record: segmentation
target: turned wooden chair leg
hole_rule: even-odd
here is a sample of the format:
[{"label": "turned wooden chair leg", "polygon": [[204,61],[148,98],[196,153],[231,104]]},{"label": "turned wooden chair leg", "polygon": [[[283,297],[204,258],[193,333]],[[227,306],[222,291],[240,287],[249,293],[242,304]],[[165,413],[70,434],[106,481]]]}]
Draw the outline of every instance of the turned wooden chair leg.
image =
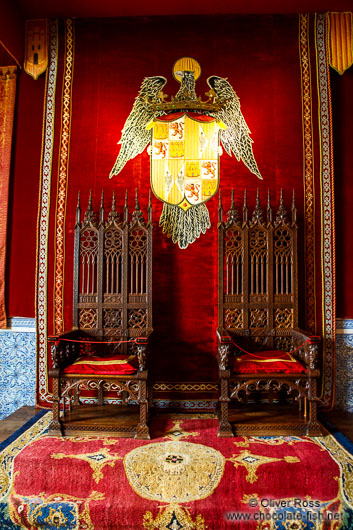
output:
[{"label": "turned wooden chair leg", "polygon": [[230,437],[234,436],[231,425],[229,421],[229,384],[227,379],[223,378],[222,377],[220,385],[220,390],[219,405],[220,409],[219,414],[219,420],[218,437]]},{"label": "turned wooden chair leg", "polygon": [[270,387],[268,392],[268,396],[269,404],[273,405],[273,398],[274,396],[272,387]]},{"label": "turned wooden chair leg", "polygon": [[60,420],[60,400],[59,381],[59,377],[53,377],[53,404],[52,413],[53,417],[49,427],[49,434],[62,436],[62,428]]},{"label": "turned wooden chair leg", "polygon": [[78,407],[80,405],[79,396],[79,389],[78,385],[74,387],[73,404],[74,407]]},{"label": "turned wooden chair leg", "polygon": [[154,405],[153,404],[153,384],[154,383],[150,382],[148,384],[148,408],[149,408],[148,412],[148,416],[150,415]]},{"label": "turned wooden chair leg", "polygon": [[104,404],[104,397],[103,382],[100,382],[98,389],[98,404],[99,406],[103,406]]},{"label": "turned wooden chair leg", "polygon": [[149,429],[147,424],[148,414],[147,384],[146,380],[139,380],[139,393],[138,397],[139,411],[139,422],[136,427],[136,431],[135,438],[138,439],[150,439]]},{"label": "turned wooden chair leg", "polygon": [[[65,395],[62,399],[62,419],[65,419],[66,411],[66,397]],[[60,401],[59,403],[59,408],[60,406]]]}]

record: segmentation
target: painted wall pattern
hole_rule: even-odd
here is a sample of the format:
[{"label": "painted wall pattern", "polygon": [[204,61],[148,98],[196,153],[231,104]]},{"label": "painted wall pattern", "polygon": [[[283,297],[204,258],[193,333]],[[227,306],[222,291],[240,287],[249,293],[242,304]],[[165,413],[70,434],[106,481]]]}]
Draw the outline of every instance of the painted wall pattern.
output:
[{"label": "painted wall pattern", "polygon": [[35,363],[35,350],[36,346],[35,335],[35,319],[21,318],[10,318],[8,321],[8,328],[0,331],[0,419],[4,418],[19,408],[25,405],[35,405],[35,376],[36,372]]},{"label": "painted wall pattern", "polygon": [[[35,334],[35,319],[15,317],[9,319],[9,328],[0,331],[0,419],[4,418],[24,405],[35,406],[35,376],[36,372],[35,361],[35,351],[36,345]],[[336,324],[336,391],[335,408],[353,413],[353,320],[343,319],[337,319]],[[197,408],[214,409],[215,402],[202,402],[196,398],[195,402],[181,401],[177,403],[178,408],[189,409]],[[176,403],[168,400],[159,400],[156,404],[157,408],[175,408]]]}]

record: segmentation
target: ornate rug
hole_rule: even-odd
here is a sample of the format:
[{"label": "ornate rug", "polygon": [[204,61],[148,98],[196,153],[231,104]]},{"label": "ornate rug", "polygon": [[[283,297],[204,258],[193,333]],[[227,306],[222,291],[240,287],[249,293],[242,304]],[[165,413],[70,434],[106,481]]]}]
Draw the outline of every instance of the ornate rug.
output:
[{"label": "ornate rug", "polygon": [[256,530],[353,529],[353,455],[331,434],[321,438],[293,437],[242,437],[223,439],[217,438],[217,421],[211,416],[167,416],[154,419],[152,423],[152,437],[150,441],[119,438],[85,437],[47,437],[46,432],[51,413],[41,414],[1,445],[1,479],[0,528],[4,530],[16,528],[62,530],[106,530],[110,529],[183,530],[249,529]]}]

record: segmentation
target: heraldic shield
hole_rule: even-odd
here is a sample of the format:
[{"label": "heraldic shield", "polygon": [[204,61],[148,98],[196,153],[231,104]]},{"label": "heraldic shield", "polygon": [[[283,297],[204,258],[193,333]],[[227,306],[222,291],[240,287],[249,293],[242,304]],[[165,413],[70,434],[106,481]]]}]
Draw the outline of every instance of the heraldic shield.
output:
[{"label": "heraldic shield", "polygon": [[185,211],[192,207],[206,202],[216,194],[219,184],[219,123],[212,117],[192,112],[186,113],[177,113],[160,117],[153,122],[151,148],[151,187],[157,198],[170,205],[177,206]]}]

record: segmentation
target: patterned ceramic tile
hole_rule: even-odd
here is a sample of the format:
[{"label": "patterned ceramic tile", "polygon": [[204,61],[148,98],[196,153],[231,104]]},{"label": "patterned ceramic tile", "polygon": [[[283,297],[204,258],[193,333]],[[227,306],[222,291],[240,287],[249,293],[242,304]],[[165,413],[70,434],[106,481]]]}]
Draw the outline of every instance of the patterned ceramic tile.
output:
[{"label": "patterned ceramic tile", "polygon": [[353,412],[353,320],[343,319],[337,319],[336,342],[336,391],[335,408],[349,412]]},{"label": "patterned ceramic tile", "polygon": [[35,351],[36,347],[35,332],[35,324],[34,319],[22,318],[9,319],[9,328],[5,330],[0,330],[0,419],[4,418],[22,406],[35,404],[35,376],[36,372],[35,361]]}]

